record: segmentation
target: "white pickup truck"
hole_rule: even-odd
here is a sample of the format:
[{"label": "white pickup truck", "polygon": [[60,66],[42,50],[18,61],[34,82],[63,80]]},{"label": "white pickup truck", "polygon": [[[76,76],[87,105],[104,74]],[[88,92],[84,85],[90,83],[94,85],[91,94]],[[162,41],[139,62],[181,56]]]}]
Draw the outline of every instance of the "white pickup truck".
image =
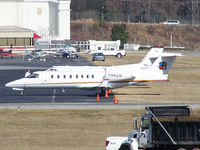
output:
[{"label": "white pickup truck", "polygon": [[[128,137],[123,137],[117,136],[107,137],[106,140],[106,150],[119,150],[121,147],[121,145],[127,145],[127,146],[127,150],[129,150],[128,147],[130,148],[131,146],[133,150],[137,150],[138,149],[137,138],[138,131],[137,130],[133,130],[133,131],[129,133]],[[128,145],[126,144],[128,143],[131,145]]]},{"label": "white pickup truck", "polygon": [[121,58],[121,57],[126,55],[126,51],[124,50],[98,50],[96,51],[90,51],[90,54],[96,53],[100,53],[98,52],[102,53],[106,56],[116,56],[117,58]]}]

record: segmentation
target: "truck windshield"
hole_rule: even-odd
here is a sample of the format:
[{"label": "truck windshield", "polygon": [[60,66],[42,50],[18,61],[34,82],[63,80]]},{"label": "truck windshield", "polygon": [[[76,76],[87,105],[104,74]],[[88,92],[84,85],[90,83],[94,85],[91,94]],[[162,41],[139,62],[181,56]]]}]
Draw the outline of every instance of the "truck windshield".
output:
[{"label": "truck windshield", "polygon": [[142,131],[146,130],[144,129],[149,129],[149,119],[144,119],[146,118],[142,119]]},{"label": "truck windshield", "polygon": [[133,131],[130,133],[129,132],[128,138],[137,138],[137,132]]}]

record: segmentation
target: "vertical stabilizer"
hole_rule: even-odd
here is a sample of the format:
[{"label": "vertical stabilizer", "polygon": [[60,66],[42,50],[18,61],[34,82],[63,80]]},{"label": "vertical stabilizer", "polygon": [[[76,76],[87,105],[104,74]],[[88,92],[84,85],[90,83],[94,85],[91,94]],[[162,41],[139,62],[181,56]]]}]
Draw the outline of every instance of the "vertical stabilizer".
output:
[{"label": "vertical stabilizer", "polygon": [[143,69],[147,69],[152,66],[152,65],[156,60],[163,52],[164,48],[151,48],[151,49],[148,53],[143,59],[140,64],[142,70]]},{"label": "vertical stabilizer", "polygon": [[147,80],[156,81],[168,81],[168,73],[172,66],[172,65],[174,62],[177,56],[182,56],[181,54],[171,53],[162,53],[154,62],[150,68],[145,71],[147,71],[146,74],[148,74],[147,78],[149,79]]}]

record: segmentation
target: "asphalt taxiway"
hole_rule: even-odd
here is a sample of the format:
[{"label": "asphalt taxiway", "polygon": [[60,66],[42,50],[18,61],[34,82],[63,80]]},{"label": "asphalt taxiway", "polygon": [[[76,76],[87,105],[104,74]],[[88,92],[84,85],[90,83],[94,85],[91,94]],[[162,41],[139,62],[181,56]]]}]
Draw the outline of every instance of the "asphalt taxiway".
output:
[{"label": "asphalt taxiway", "polygon": [[[25,90],[25,96],[19,96],[19,91],[14,91],[10,88],[5,87],[5,84],[14,80],[24,77],[24,76],[29,68],[31,72],[48,69],[53,66],[61,66],[65,65],[76,66],[76,65],[83,66],[90,66],[94,64],[83,57],[76,59],[67,59],[59,57],[56,58],[52,57],[46,57],[46,62],[43,62],[38,59],[35,59],[30,62],[25,58],[21,56],[17,56],[12,59],[9,57],[5,57],[2,59],[0,59],[0,108],[16,108],[19,106],[25,108],[35,108],[33,109],[42,108],[40,109],[47,108],[53,109],[64,108],[68,108],[66,109],[72,108],[79,109],[83,108],[87,109],[92,108],[90,109],[105,108],[143,108],[148,105],[180,105],[178,104],[137,104],[139,103],[133,104],[122,104],[114,105],[114,98],[112,94],[108,99],[102,96],[100,98],[100,102],[96,102],[96,95],[95,91],[79,90],[80,89],[72,90],[66,90],[64,94],[61,90],[57,90],[54,96],[52,89],[43,89]],[[185,105],[189,105],[193,107],[200,107],[200,104],[182,104]],[[197,52],[190,52],[188,54],[186,50],[183,55],[193,55]],[[200,53],[197,53],[199,55]]]}]

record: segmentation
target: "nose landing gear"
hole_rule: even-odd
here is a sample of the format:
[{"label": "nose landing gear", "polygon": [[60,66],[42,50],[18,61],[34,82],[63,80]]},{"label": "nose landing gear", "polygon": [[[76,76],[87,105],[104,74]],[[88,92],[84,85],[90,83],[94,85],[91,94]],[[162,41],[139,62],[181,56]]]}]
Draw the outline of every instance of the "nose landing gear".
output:
[{"label": "nose landing gear", "polygon": [[20,91],[20,96],[24,96],[24,91]]}]

